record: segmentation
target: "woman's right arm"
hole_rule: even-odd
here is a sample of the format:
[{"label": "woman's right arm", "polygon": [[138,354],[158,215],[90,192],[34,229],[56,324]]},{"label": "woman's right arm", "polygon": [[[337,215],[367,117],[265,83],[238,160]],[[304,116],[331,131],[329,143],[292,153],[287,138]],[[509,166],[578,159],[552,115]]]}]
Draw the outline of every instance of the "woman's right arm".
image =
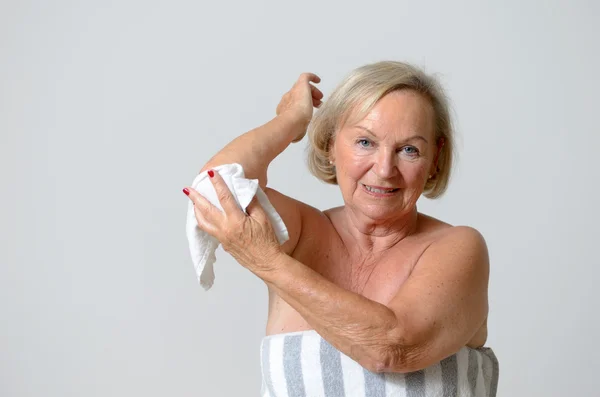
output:
[{"label": "woman's right arm", "polygon": [[314,107],[320,106],[323,95],[311,82],[318,83],[321,79],[314,74],[304,73],[299,78],[291,89],[282,98],[276,110],[277,116],[267,123],[236,138],[210,159],[199,172],[211,169],[221,164],[238,163],[243,167],[246,178],[259,180],[259,185],[265,192],[287,227],[289,236],[289,240],[281,246],[284,252],[291,254],[295,248],[301,232],[302,214],[307,213],[309,206],[267,187],[267,169],[272,161],[293,142],[300,140],[304,135],[312,117]]},{"label": "woman's right arm", "polygon": [[200,172],[207,170],[221,164],[238,163],[243,167],[246,178],[259,180],[260,187],[265,189],[267,184],[267,169],[271,162],[294,141],[301,139],[304,135],[313,113],[313,106],[319,106],[323,94],[309,82],[320,82],[319,76],[305,72],[299,78],[291,89],[283,97],[277,108],[277,116],[265,124],[241,135],[228,144],[207,162]]},{"label": "woman's right arm", "polygon": [[265,189],[267,181],[267,169],[270,163],[291,143],[294,138],[300,134],[304,124],[293,114],[283,114],[277,116],[265,124],[250,131],[234,139],[208,161],[201,170],[201,172],[222,164],[239,163],[243,168],[246,178],[259,180],[260,187]]}]

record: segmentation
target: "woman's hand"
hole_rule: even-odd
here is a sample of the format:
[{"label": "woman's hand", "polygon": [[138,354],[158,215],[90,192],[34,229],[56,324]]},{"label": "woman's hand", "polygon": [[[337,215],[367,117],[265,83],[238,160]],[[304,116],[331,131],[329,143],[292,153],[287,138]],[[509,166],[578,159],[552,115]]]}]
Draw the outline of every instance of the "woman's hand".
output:
[{"label": "woman's hand", "polygon": [[289,92],[284,94],[276,110],[276,115],[288,114],[300,123],[302,132],[292,142],[296,142],[302,139],[306,133],[306,130],[312,118],[313,112],[313,107],[320,107],[322,103],[323,93],[311,83],[318,83],[321,81],[319,77],[312,73],[302,73]]},{"label": "woman's hand", "polygon": [[241,265],[255,273],[259,271],[268,271],[274,269],[278,255],[283,254],[270,222],[265,212],[255,196],[247,208],[248,216],[242,211],[225,182],[217,171],[209,170],[208,174],[217,194],[219,201],[224,211],[212,205],[206,198],[190,187],[184,188],[184,193],[188,195],[194,205],[194,210],[199,228],[217,239],[222,245],[225,251],[231,254]]}]

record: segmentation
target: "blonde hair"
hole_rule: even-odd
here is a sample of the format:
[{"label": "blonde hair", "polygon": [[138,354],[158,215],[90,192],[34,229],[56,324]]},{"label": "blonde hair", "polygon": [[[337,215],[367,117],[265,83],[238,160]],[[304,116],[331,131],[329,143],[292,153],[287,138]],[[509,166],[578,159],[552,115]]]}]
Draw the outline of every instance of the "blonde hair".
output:
[{"label": "blonde hair", "polygon": [[446,190],[449,182],[454,154],[454,136],[447,97],[438,81],[420,69],[407,63],[390,61],[383,61],[360,67],[351,72],[335,89],[328,100],[324,102],[313,118],[308,129],[309,144],[308,151],[308,166],[311,173],[324,182],[337,185],[334,165],[330,164],[329,143],[351,115],[361,120],[381,98],[392,91],[408,89],[423,94],[430,102],[435,112],[435,139],[436,145],[443,137],[444,143],[438,158],[437,171],[426,183],[423,193],[429,199],[440,197]]}]

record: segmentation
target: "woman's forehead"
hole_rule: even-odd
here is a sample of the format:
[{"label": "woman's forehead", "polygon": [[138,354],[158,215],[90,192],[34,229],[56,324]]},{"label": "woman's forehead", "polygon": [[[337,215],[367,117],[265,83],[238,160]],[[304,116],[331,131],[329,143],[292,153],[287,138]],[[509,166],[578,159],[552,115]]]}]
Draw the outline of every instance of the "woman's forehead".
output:
[{"label": "woman's forehead", "polygon": [[392,92],[382,98],[361,118],[357,111],[351,113],[343,129],[350,133],[357,134],[368,132],[382,139],[389,135],[400,137],[417,134],[430,138],[434,136],[435,114],[430,101],[422,95],[413,91],[405,90]]}]

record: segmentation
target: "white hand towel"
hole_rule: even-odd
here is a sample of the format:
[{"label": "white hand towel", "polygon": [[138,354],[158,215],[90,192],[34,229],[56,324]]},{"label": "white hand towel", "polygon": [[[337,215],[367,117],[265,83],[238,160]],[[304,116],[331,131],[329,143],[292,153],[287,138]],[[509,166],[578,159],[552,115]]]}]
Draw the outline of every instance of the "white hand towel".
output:
[{"label": "white hand towel", "polygon": [[[255,195],[269,218],[280,244],[286,242],[289,238],[286,226],[264,192],[260,187],[257,179],[246,179],[243,169],[239,163],[221,165],[213,168],[220,174],[229,188],[238,204],[245,213],[247,207]],[[186,227],[186,232],[189,243],[190,252],[199,282],[206,291],[211,288],[215,279],[213,265],[216,260],[215,252],[221,242],[200,229],[195,216],[193,203],[189,199]],[[210,181],[206,171],[199,174],[194,180],[191,187],[197,191],[219,209],[223,211],[211,181]]]}]

